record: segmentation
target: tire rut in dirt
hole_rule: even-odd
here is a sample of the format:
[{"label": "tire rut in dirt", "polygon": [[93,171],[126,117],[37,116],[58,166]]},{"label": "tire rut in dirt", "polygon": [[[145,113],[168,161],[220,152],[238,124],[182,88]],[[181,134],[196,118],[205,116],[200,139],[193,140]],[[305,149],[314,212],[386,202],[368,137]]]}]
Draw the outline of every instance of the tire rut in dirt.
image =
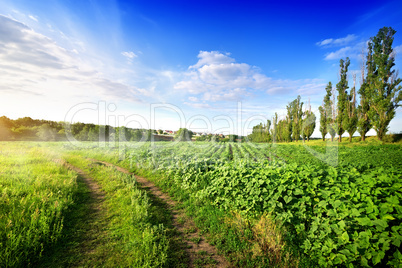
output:
[{"label": "tire rut in dirt", "polygon": [[[99,238],[106,235],[107,224],[106,215],[103,204],[105,200],[105,195],[98,184],[87,174],[82,170],[75,166],[65,161],[62,161],[62,165],[77,173],[77,180],[79,184],[84,184],[86,189],[84,193],[81,193],[79,197],[77,197],[75,206],[77,211],[73,218],[69,219],[70,223],[66,223],[69,235],[69,240],[63,250],[65,254],[59,254],[58,259],[51,260],[50,266],[61,266],[77,267],[86,266],[93,261],[100,261],[93,254],[98,247],[101,246]],[[79,256],[77,259],[73,256]]]},{"label": "tire rut in dirt", "polygon": [[[191,219],[185,215],[185,212],[181,209],[176,209],[177,202],[171,199],[167,194],[163,192],[150,181],[143,177],[135,175],[136,180],[141,186],[145,190],[152,196],[156,198],[155,202],[160,204],[155,204],[166,208],[170,211],[173,227],[177,230],[177,234],[184,245],[181,246],[188,256],[188,263],[183,263],[183,267],[230,267],[226,259],[219,255],[216,248],[208,243],[205,238],[200,233]],[[134,174],[127,170],[114,164],[89,158],[90,161],[107,166],[112,167],[121,172],[132,175]]]}]

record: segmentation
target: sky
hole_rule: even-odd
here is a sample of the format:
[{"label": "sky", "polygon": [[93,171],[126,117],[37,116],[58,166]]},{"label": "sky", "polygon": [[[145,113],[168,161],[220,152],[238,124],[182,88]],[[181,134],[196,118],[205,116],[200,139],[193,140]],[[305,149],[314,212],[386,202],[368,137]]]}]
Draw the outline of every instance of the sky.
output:
[{"label": "sky", "polygon": [[[334,85],[339,81],[339,59],[349,57],[351,61],[349,72],[349,87],[353,86],[353,73],[357,77],[355,86],[360,87],[362,51],[370,37],[375,36],[380,28],[388,25],[397,31],[393,46],[397,54],[395,69],[402,69],[402,1],[199,1],[144,1],[44,0],[38,1],[16,0],[0,0],[0,114],[13,119],[28,116],[36,119],[103,124],[119,126],[174,130],[184,127],[200,132],[247,135],[254,125],[272,118],[276,111],[281,119],[286,115],[286,105],[300,95],[305,107],[310,104],[317,117],[317,127],[312,137],[320,137],[318,108],[321,104],[329,81]],[[393,133],[402,132],[402,109],[399,108],[388,129]],[[376,135],[372,129],[369,134]]]}]

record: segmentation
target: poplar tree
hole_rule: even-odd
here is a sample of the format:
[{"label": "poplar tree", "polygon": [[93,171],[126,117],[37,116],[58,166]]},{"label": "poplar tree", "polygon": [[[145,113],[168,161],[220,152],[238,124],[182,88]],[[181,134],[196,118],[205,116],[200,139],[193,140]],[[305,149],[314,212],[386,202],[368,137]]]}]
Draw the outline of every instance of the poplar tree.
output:
[{"label": "poplar tree", "polygon": [[[286,107],[287,110],[286,123],[284,123],[283,128],[284,126],[283,135],[283,139],[287,141],[291,141],[292,134],[293,130],[292,125],[293,127],[292,121],[293,123],[293,102],[289,103],[288,104]],[[285,129],[286,127],[286,131]]]},{"label": "poplar tree", "polygon": [[344,116],[343,121],[343,127],[349,134],[349,141],[352,142],[352,137],[355,132],[356,132],[357,128],[357,121],[358,121],[356,105],[356,91],[355,87],[356,81],[356,76],[355,74],[353,75],[354,85],[349,95],[347,94],[346,108],[343,115]]},{"label": "poplar tree", "polygon": [[277,141],[278,125],[278,116],[276,112],[275,115],[273,118],[273,126],[271,130],[271,133],[272,139],[274,143]]},{"label": "poplar tree", "polygon": [[269,120],[267,120],[267,124],[266,125],[261,123],[258,125],[254,126],[252,132],[249,136],[252,142],[268,142],[272,139],[271,138],[269,130],[271,125],[271,121]]},{"label": "poplar tree", "polygon": [[332,142],[335,136],[337,127],[336,126],[336,102],[335,93],[335,89],[332,89],[331,93],[332,97],[331,106],[331,116],[329,119],[329,123],[327,124],[329,133],[331,137],[331,140]]},{"label": "poplar tree", "polygon": [[402,83],[402,79],[398,78],[398,74],[392,69],[395,64],[395,54],[392,47],[393,42],[396,31],[390,27],[382,27],[376,36],[371,38],[368,44],[368,54],[367,58],[371,58],[372,72],[368,72],[367,81],[367,95],[369,102],[369,109],[368,114],[374,129],[376,130],[378,139],[381,141],[388,130],[388,125],[395,115],[395,111],[402,99],[402,86],[398,84]]},{"label": "poplar tree", "polygon": [[282,141],[282,120],[279,120],[278,124],[277,125],[276,135],[277,141],[280,141],[278,142]]},{"label": "poplar tree", "polygon": [[291,129],[288,122],[289,122],[289,118],[287,117],[288,118],[279,121],[278,126],[278,136],[280,140],[280,141],[285,142],[290,142],[291,140],[290,129]]},{"label": "poplar tree", "polygon": [[280,140],[280,142],[284,141],[284,133],[283,135],[284,129],[284,122],[283,120],[279,120],[277,128],[277,138],[279,142]]},{"label": "poplar tree", "polygon": [[301,132],[302,124],[303,111],[302,110],[303,102],[301,102],[301,99],[300,94],[296,99],[291,102],[287,107],[288,113],[288,118],[291,119],[287,121],[291,124],[291,135],[293,139],[294,140],[298,141],[300,137]]},{"label": "poplar tree", "polygon": [[328,124],[330,123],[332,116],[332,104],[331,100],[332,90],[332,84],[333,83],[329,82],[326,88],[327,93],[324,97],[323,104],[319,107],[320,117],[320,133],[321,131],[323,141],[325,141],[325,137],[329,130]]},{"label": "poplar tree", "polygon": [[350,64],[350,61],[348,57],[347,57],[345,61],[342,58],[340,61],[340,81],[336,84],[336,89],[338,92],[337,114],[336,119],[336,131],[339,136],[339,142],[343,141],[342,140],[342,135],[345,131],[343,124],[344,119],[347,106],[348,99],[348,94],[346,90],[349,88],[348,85],[347,76],[348,68]]},{"label": "poplar tree", "polygon": [[304,118],[302,124],[302,133],[303,143],[306,138],[308,142],[310,138],[314,131],[316,124],[316,118],[315,114],[311,111],[311,107],[309,103],[308,105],[308,109],[304,112]]},{"label": "poplar tree", "polygon": [[[369,75],[373,73],[372,56],[372,47],[369,46],[368,51],[367,59],[365,64],[364,56],[362,55],[361,78],[361,85],[358,91],[360,98],[360,103],[357,109],[358,118],[357,127],[357,131],[359,132],[362,141],[365,141],[366,133],[371,129],[372,125],[368,115],[369,107],[368,89],[368,85],[367,81],[365,77],[365,67]],[[362,54],[363,55],[363,51]],[[365,66],[366,63],[366,67]]]}]

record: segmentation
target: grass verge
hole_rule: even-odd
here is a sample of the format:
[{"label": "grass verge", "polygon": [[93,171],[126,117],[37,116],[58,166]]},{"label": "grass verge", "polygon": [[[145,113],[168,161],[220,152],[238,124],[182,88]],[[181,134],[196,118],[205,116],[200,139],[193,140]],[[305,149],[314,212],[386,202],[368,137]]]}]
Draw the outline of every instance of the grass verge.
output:
[{"label": "grass verge", "polygon": [[58,156],[40,148],[31,146],[30,143],[13,143],[1,142],[0,148],[0,267],[13,267],[32,266],[37,264],[45,252],[57,242],[63,235],[65,216],[68,209],[73,203],[73,198],[78,190],[75,174],[54,161]]}]

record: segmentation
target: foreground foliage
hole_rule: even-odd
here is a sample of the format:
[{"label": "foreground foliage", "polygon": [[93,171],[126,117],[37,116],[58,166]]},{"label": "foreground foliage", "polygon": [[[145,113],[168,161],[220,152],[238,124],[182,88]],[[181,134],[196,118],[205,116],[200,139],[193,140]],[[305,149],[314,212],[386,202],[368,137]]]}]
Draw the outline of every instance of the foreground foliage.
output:
[{"label": "foreground foliage", "polygon": [[[285,145],[226,144],[186,143],[174,145],[158,143],[153,147],[149,144],[133,149],[127,148],[119,151],[113,148],[95,149],[84,154],[105,158],[127,167],[131,165],[136,172],[144,172],[172,194],[183,201],[194,217],[199,218],[198,225],[210,233],[212,243],[216,243],[222,251],[226,251],[231,261],[240,265],[283,265],[290,257],[297,261],[299,266],[382,266],[386,265],[399,266],[402,262],[402,257],[399,250],[402,237],[402,196],[401,173],[402,153],[399,146],[364,146],[360,147],[332,146],[327,147],[317,146],[310,147]],[[275,233],[283,236],[286,246],[280,246],[282,255],[281,264],[269,262],[274,259],[271,247],[261,247],[254,229],[261,216],[268,212],[271,220],[283,227]],[[232,224],[236,221],[231,213],[240,213],[244,224]],[[315,150],[315,155],[309,151]]]},{"label": "foreground foliage", "polygon": [[[148,177],[182,204],[202,232],[206,233],[211,244],[215,244],[233,265],[249,267],[289,267],[338,266],[347,267],[364,266],[369,267],[402,266],[402,256],[400,251],[402,236],[402,151],[398,145],[334,146],[338,143],[330,143],[326,146],[308,146],[255,144],[190,142],[169,143],[125,143],[115,148],[112,143],[100,148],[98,143],[81,143],[79,147],[68,144],[63,145],[62,151],[65,158],[73,164],[82,168],[98,182],[106,195],[105,209],[108,213],[107,234],[102,241],[107,244],[94,256],[99,256],[105,266],[117,261],[123,264],[137,266],[165,266],[170,255],[164,227],[156,221],[146,194],[137,189],[134,178],[108,167],[96,164],[84,158],[93,158],[114,163]],[[22,162],[17,157],[9,159],[3,146],[2,176],[2,196],[3,200],[19,201],[4,194],[24,180],[34,171],[21,169],[10,169],[11,163],[33,164],[35,157],[43,157],[40,149],[31,148],[31,154]],[[63,178],[64,174],[74,182],[75,174],[49,161],[55,155],[43,158],[38,167],[42,174],[48,174],[49,170],[43,168],[43,164],[55,165],[57,177]],[[43,244],[52,243],[52,236],[40,236],[48,242],[30,248],[21,242],[16,248],[18,252],[35,252],[39,255]],[[20,229],[7,227],[8,221],[0,219],[5,229],[19,235],[25,232]],[[27,255],[20,255],[21,260],[32,262]],[[14,174],[21,173],[21,179],[11,180]],[[35,209],[27,217],[35,220]],[[9,202],[1,205],[11,211]],[[42,203],[37,210],[50,207]],[[19,215],[15,208],[10,215]],[[36,183],[31,183],[27,188],[34,187]],[[13,245],[7,245],[7,250],[12,249]],[[61,148],[60,143],[52,149]]]},{"label": "foreground foliage", "polygon": [[59,157],[55,154],[51,154],[38,147],[32,146],[28,143],[18,144],[12,144],[0,143],[0,246],[0,267],[24,266],[36,263],[45,251],[62,236],[64,215],[68,207],[72,205],[74,193],[77,191],[76,174],[68,170],[54,161]]}]

